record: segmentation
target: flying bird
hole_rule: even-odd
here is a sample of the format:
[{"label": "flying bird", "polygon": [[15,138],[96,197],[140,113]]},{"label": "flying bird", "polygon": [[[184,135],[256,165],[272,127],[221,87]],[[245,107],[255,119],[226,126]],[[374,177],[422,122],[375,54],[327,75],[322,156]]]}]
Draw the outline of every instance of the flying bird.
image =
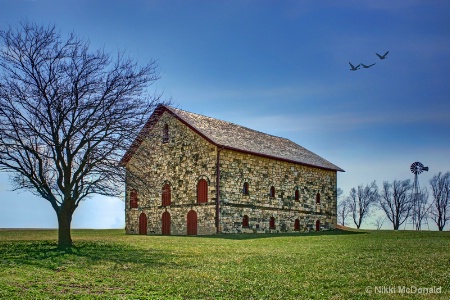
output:
[{"label": "flying bird", "polygon": [[361,63],[361,64],[363,67],[364,68],[369,68],[376,64],[377,63],[369,64],[371,65],[366,65]]},{"label": "flying bird", "polygon": [[375,54],[382,60],[384,60],[389,52],[388,50],[384,55],[381,55],[377,53]]},{"label": "flying bird", "polygon": [[359,69],[360,65],[359,63],[356,67],[354,65],[349,62],[349,64],[351,67],[350,71],[351,69],[351,71],[355,71]]}]

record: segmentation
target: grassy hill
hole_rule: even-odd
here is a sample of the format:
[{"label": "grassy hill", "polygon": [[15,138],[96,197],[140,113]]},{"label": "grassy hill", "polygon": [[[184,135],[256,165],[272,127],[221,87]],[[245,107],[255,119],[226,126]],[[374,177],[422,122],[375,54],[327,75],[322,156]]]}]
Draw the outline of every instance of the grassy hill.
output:
[{"label": "grassy hill", "polygon": [[408,299],[413,298],[450,299],[450,232],[380,231],[356,232],[338,231],[298,234],[262,235],[226,235],[201,237],[169,236],[128,236],[121,230],[73,230],[73,238],[77,248],[71,253],[60,252],[56,248],[57,231],[49,230],[1,230],[0,235],[0,299],[58,298],[141,299],[360,299]]}]

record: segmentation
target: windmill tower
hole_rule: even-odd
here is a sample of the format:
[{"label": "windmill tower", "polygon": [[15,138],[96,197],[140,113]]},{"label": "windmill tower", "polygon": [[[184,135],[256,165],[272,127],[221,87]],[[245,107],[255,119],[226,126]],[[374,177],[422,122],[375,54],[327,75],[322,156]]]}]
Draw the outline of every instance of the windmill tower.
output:
[{"label": "windmill tower", "polygon": [[415,213],[418,202],[419,187],[418,176],[420,174],[424,171],[428,171],[429,169],[430,168],[424,166],[422,163],[418,162],[414,162],[410,167],[411,172],[414,174],[414,180],[412,194],[413,192],[413,226],[415,229],[416,225],[416,215]]}]

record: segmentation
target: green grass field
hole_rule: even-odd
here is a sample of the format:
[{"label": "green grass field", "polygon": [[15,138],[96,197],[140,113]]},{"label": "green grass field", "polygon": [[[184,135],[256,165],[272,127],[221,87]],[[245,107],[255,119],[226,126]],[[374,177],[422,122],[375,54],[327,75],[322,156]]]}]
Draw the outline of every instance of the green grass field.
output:
[{"label": "green grass field", "polygon": [[201,237],[165,236],[126,236],[122,230],[73,230],[73,238],[77,248],[71,253],[59,252],[56,247],[57,232],[50,230],[1,230],[0,235],[0,299],[45,299],[49,298],[116,299],[412,299],[450,299],[450,232],[374,231],[356,233],[339,231],[300,234],[258,235],[225,235]]}]

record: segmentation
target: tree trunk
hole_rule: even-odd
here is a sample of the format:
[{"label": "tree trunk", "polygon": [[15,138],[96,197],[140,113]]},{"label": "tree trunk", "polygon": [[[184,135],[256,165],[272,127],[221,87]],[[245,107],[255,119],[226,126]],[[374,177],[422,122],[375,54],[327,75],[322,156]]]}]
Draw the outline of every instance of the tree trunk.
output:
[{"label": "tree trunk", "polygon": [[438,222],[437,223],[439,231],[443,231],[443,230],[445,223],[443,221],[442,215],[439,211],[438,220]]},{"label": "tree trunk", "polygon": [[58,218],[58,248],[63,249],[67,249],[72,247],[73,245],[71,237],[71,224],[72,216],[73,212],[69,209],[67,209],[67,206],[63,205],[58,213],[57,212]]},{"label": "tree trunk", "polygon": [[395,230],[399,230],[399,227],[400,225],[398,221],[394,221],[393,225],[394,229]]}]

